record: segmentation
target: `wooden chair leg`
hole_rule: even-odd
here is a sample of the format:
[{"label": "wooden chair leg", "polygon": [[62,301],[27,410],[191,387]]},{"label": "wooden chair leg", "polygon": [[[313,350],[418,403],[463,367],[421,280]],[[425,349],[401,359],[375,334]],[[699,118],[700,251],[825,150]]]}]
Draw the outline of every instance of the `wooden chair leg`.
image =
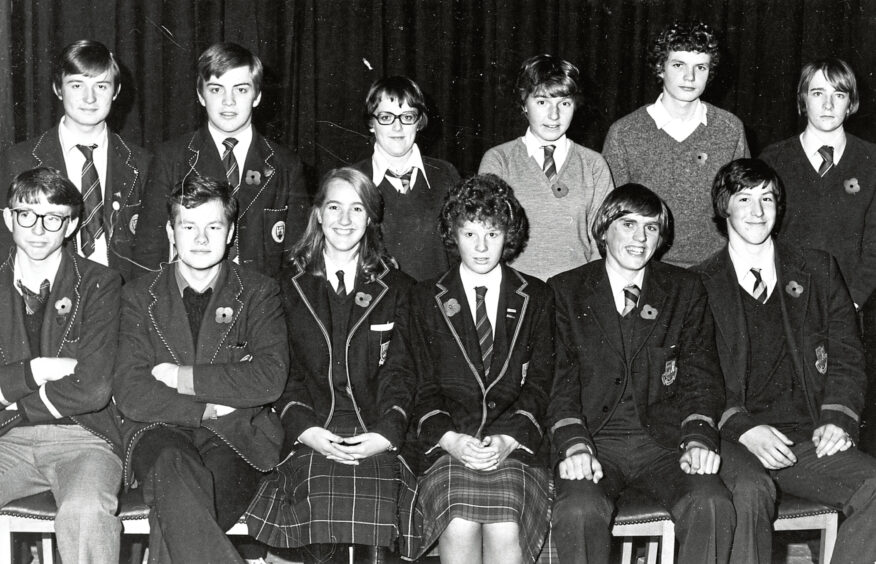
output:
[{"label": "wooden chair leg", "polygon": [[9,518],[5,516],[0,516],[0,562],[7,561],[11,561],[13,556],[12,551],[13,544],[12,541],[12,535],[9,529]]},{"label": "wooden chair leg", "polygon": [[837,514],[833,514],[829,520],[828,526],[821,531],[821,538],[820,549],[819,564],[829,564],[831,560],[836,541],[838,522],[838,518]]},{"label": "wooden chair leg", "polygon": [[647,542],[646,549],[646,564],[657,564],[658,557],[659,541],[657,537],[649,537]]},{"label": "wooden chair leg", "polygon": [[669,523],[665,528],[661,540],[661,553],[660,564],[673,564],[675,556],[675,539],[674,524]]},{"label": "wooden chair leg", "polygon": [[53,564],[54,560],[54,546],[52,533],[43,533],[41,536],[40,548],[41,546],[40,564]]}]

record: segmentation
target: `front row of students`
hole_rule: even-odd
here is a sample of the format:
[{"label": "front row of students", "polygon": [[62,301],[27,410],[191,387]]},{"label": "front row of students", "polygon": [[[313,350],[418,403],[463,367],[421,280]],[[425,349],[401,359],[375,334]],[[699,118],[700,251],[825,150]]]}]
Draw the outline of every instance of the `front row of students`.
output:
[{"label": "front row of students", "polygon": [[21,173],[12,184],[3,217],[17,247],[0,268],[0,307],[6,320],[0,333],[0,478],[0,503],[49,489],[58,501],[57,534],[63,560],[73,562],[118,562],[120,523],[115,515],[119,485],[138,483],[150,511],[150,562],[243,562],[223,532],[245,511],[252,536],[272,546],[305,547],[306,562],[345,562],[349,545],[364,545],[370,562],[383,562],[395,546],[403,557],[419,557],[438,544],[443,562],[534,562],[551,523],[561,562],[607,562],[615,500],[626,487],[642,489],[672,513],[679,534],[679,562],[770,562],[770,533],[777,492],[811,498],[844,511],[834,562],[876,560],[876,539],[867,529],[876,519],[876,461],[854,449],[865,387],[863,356],[852,300],[831,256],[774,244],[772,236],[783,212],[784,190],[774,171],[759,161],[741,158],[721,168],[713,187],[714,214],[727,233],[728,246],[691,272],[652,260],[672,233],[667,205],[646,187],[629,183],[611,192],[599,209],[592,234],[604,259],[555,276],[546,284],[508,266],[526,245],[529,221],[511,189],[495,175],[476,176],[452,187],[442,207],[438,230],[459,263],[436,279],[417,284],[394,267],[381,242],[382,199],[370,178],[354,169],[333,170],[324,179],[289,267],[274,281],[225,259],[238,211],[228,183],[192,174],[169,197],[167,234],[178,260],[121,288],[119,276],[66,250],[63,242],[78,229],[82,195],[60,172],[44,168]]}]

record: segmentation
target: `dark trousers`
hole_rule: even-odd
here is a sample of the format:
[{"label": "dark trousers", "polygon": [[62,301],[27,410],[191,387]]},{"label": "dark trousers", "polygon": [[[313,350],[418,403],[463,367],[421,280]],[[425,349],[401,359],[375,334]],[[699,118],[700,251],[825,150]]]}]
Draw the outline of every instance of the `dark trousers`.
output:
[{"label": "dark trousers", "polygon": [[644,492],[668,509],[675,523],[679,547],[678,564],[725,563],[729,557],[735,520],[735,515],[729,493],[717,475],[688,475],[681,471],[679,464],[680,451],[660,446],[645,432],[630,435],[596,437],[597,459],[602,466],[604,477],[596,485],[592,481],[556,479],[557,495],[552,514],[552,525],[560,564],[603,564],[609,561],[611,538],[611,525],[617,498],[626,487],[634,487]]},{"label": "dark trousers", "polygon": [[864,408],[862,414],[862,423],[860,431],[859,447],[864,452],[876,457],[876,295],[873,295],[864,305],[859,315],[862,331],[862,339],[865,353],[867,378],[868,382]]},{"label": "dark trousers", "polygon": [[831,562],[835,564],[867,562],[876,562],[876,535],[873,530],[876,523],[876,459],[853,448],[830,456],[817,458],[813,442],[806,440],[790,447],[798,460],[794,466],[769,472],[743,445],[726,442],[722,446],[722,466],[720,474],[732,494],[737,514],[737,524],[731,562],[769,564],[771,560],[772,522],[775,515],[776,490],[822,503],[842,510],[846,517],[839,528],[836,546]]},{"label": "dark trousers", "polygon": [[234,525],[248,506],[263,475],[247,463],[220,439],[205,429],[189,430],[167,427],[159,427],[145,433],[136,445],[132,458],[134,474],[141,484],[145,501],[150,508],[150,563],[235,563],[244,561],[224,532]]}]

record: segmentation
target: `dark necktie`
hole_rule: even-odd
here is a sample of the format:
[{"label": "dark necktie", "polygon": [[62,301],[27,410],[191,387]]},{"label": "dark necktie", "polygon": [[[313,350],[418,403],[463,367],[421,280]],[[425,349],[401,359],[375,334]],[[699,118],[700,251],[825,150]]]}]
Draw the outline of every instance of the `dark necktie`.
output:
[{"label": "dark necktie", "polygon": [[833,147],[826,145],[818,149],[818,154],[822,157],[823,161],[821,165],[818,170],[818,174],[823,177],[833,165]]},{"label": "dark necktie", "polygon": [[632,284],[627,286],[623,289],[625,302],[624,308],[621,314],[625,318],[637,305],[638,300],[640,296],[640,290],[638,286]]},{"label": "dark necktie", "polygon": [[555,149],[555,145],[547,145],[542,147],[544,151],[544,157],[543,170],[550,183],[553,183],[557,177],[557,171],[555,162],[553,156]]},{"label": "dark necktie", "polygon": [[240,178],[238,164],[234,155],[233,150],[239,141],[234,138],[227,138],[222,142],[225,147],[225,151],[222,157],[222,161],[226,172],[226,177],[234,192],[236,192],[240,182]]},{"label": "dark necktie", "polygon": [[475,287],[476,295],[476,326],[481,352],[485,376],[489,375],[490,368],[493,349],[493,336],[492,327],[488,317],[485,301],[485,295],[488,289],[484,286]]},{"label": "dark necktie", "polygon": [[345,284],[344,271],[339,269],[336,273],[338,280],[338,284],[336,290],[337,295],[343,297],[347,296],[347,292]]},{"label": "dark necktie", "polygon": [[49,296],[50,284],[49,280],[47,279],[41,283],[39,293],[36,293],[27,288],[21,281],[18,281],[18,285],[25,303],[27,315],[32,315],[37,312],[41,311]]},{"label": "dark necktie", "polygon": [[759,303],[764,304],[767,300],[767,289],[760,273],[760,269],[756,268],[751,268],[750,271],[754,276],[755,280],[751,294]]},{"label": "dark necktie", "polygon": [[400,175],[399,175],[389,170],[386,171],[386,175],[400,180],[402,185],[401,194],[407,194],[410,189],[410,182],[412,175],[412,169]]},{"label": "dark necktie", "polygon": [[101,237],[104,229],[103,222],[103,201],[99,179],[93,158],[93,150],[98,147],[94,145],[76,145],[85,158],[81,176],[81,188],[84,204],[84,217],[82,221],[82,247],[81,251],[85,257],[89,257],[95,250],[95,240]]}]

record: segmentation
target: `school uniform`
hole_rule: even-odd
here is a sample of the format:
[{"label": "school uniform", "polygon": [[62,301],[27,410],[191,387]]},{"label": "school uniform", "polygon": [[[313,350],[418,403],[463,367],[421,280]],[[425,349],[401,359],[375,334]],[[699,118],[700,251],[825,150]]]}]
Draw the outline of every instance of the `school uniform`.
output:
[{"label": "school uniform", "polygon": [[[302,432],[311,427],[323,427],[343,437],[366,432],[379,432],[378,389],[384,376],[382,370],[394,339],[396,319],[407,314],[408,292],[414,280],[381,262],[372,281],[360,273],[350,272],[344,295],[337,294],[338,283],[293,266],[280,276],[291,356],[289,379],[282,395],[275,405],[285,429],[284,463],[264,481],[246,515],[252,536],[272,546],[297,547],[313,544],[353,544],[387,547],[399,545],[400,553],[410,559],[418,545],[412,542],[410,517],[416,493],[416,478],[397,451],[374,455],[353,466],[332,461],[297,441]],[[326,277],[336,278],[331,271]]]},{"label": "school uniform", "polygon": [[[495,303],[492,358],[486,371],[471,302],[458,265],[437,279],[418,284],[412,292],[410,318],[390,354],[388,373],[394,382],[404,381],[381,395],[381,408],[385,410],[387,424],[401,428],[406,420],[415,428],[416,467],[424,471],[420,483],[420,507],[424,514],[422,555],[431,547],[454,517],[482,523],[515,522],[520,526],[519,541],[524,561],[533,563],[539,555],[547,530],[550,501],[547,451],[543,447],[543,419],[548,403],[553,361],[553,298],[546,284],[503,264],[500,271],[499,296]],[[442,449],[437,442],[449,430],[479,438],[503,434],[513,438],[520,444],[496,470],[479,471],[467,469]]]},{"label": "school uniform", "polygon": [[[142,197],[152,155],[144,149],[125,140],[117,134],[107,130],[108,141],[106,170],[100,172],[103,207],[104,236],[107,240],[107,265],[120,273],[126,281],[145,271],[133,259],[133,245],[139,218]],[[59,126],[56,125],[36,138],[19,143],[10,148],[0,156],[0,201],[5,203],[9,186],[16,175],[29,169],[45,166],[55,168],[67,177],[68,172],[59,135]],[[4,253],[12,244],[11,234],[5,228],[0,235],[0,252]]]},{"label": "school uniform", "polygon": [[[738,519],[732,562],[771,562],[771,524],[775,514],[776,490],[815,500],[835,507],[847,515],[839,530],[834,559],[838,563],[876,560],[876,542],[872,534],[872,524],[876,518],[876,460],[854,448],[817,459],[812,441],[813,430],[827,423],[837,425],[856,442],[866,386],[863,353],[854,305],[835,259],[820,250],[799,250],[783,243],[774,243],[775,283],[761,304],[741,285],[728,247],[695,268],[702,276],[717,327],[717,345],[727,393],[727,402],[719,424],[724,445],[721,475],[733,493]],[[797,459],[796,465],[768,472],[738,439],[757,425],[772,425],[795,443],[790,447]],[[764,341],[771,347],[763,351]]]},{"label": "school uniform", "polygon": [[[125,484],[138,480],[150,512],[150,558],[157,562],[238,562],[242,560],[224,533],[244,512],[264,472],[270,471],[278,462],[283,429],[269,405],[279,396],[287,375],[289,355],[277,282],[225,260],[211,286],[211,295],[202,301],[200,323],[190,318],[190,295],[183,290],[174,264],[125,286],[122,310],[122,328],[116,372],[115,399],[122,414],[125,445]],[[164,362],[181,366],[179,390],[172,388],[152,377],[151,368]]]},{"label": "school uniform", "polygon": [[583,442],[602,465],[604,476],[597,485],[588,480],[556,479],[558,494],[551,521],[561,562],[607,562],[610,548],[610,526],[616,499],[625,487],[638,487],[651,496],[673,514],[680,543],[679,563],[725,562],[729,554],[734,518],[729,496],[716,475],[687,475],[679,468],[680,447],[694,440],[717,452],[718,436],[715,422],[723,404],[723,390],[705,292],[696,276],[678,267],[652,262],[646,267],[639,297],[634,308],[625,316],[620,315],[605,261],[601,259],[549,279],[556,297],[557,349],[556,373],[549,416],[555,462],[564,459],[567,448]]},{"label": "school uniform", "polygon": [[[228,256],[240,264],[272,277],[278,274],[288,253],[305,229],[310,203],[301,161],[292,151],[265,138],[253,128],[251,142],[244,161],[239,163],[239,186],[234,190],[239,206],[234,245]],[[136,240],[135,258],[139,263],[154,271],[170,259],[170,251],[164,228],[168,220],[167,199],[175,187],[191,174],[225,180],[226,172],[220,153],[207,125],[193,132],[185,134],[160,146],[146,187],[140,224]]]},{"label": "school uniform", "polygon": [[[116,516],[118,490],[121,483],[121,437],[110,405],[113,363],[116,353],[121,280],[117,272],[82,258],[67,249],[61,251],[61,260],[40,313],[36,308],[30,315],[21,293],[16,289],[15,251],[0,266],[0,310],[4,320],[0,327],[0,465],[3,469],[0,490],[0,507],[17,498],[51,490],[59,504],[55,524],[60,554],[65,562],[118,562],[121,523]],[[35,357],[66,357],[78,360],[74,372],[64,378],[36,386],[29,362]]]}]

